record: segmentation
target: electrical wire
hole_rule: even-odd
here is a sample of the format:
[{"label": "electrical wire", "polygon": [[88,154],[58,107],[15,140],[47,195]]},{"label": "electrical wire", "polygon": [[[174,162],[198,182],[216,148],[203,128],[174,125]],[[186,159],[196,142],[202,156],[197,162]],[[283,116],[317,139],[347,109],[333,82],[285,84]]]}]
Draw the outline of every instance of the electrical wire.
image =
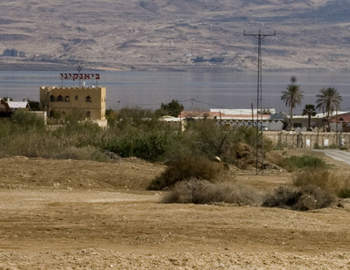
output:
[{"label": "electrical wire", "polygon": [[[192,107],[194,102],[203,104],[217,108],[225,108],[225,107],[206,102],[192,98],[191,99],[181,100],[180,100],[177,102],[181,104],[184,103],[191,102],[192,105]],[[161,104],[165,104],[163,102],[159,103],[135,103],[123,101],[120,101],[120,103],[128,104],[130,105],[145,106],[161,106]],[[107,101],[111,101],[109,100],[107,99]]]}]

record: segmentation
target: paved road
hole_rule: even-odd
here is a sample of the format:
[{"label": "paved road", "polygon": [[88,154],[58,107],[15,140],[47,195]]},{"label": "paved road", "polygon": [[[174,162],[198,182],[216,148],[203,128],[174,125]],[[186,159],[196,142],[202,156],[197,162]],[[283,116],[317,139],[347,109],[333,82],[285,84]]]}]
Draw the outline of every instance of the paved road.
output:
[{"label": "paved road", "polygon": [[350,152],[338,150],[330,149],[319,149],[315,150],[314,148],[314,151],[321,152],[325,153],[326,155],[331,157],[336,160],[338,160],[350,165]]}]

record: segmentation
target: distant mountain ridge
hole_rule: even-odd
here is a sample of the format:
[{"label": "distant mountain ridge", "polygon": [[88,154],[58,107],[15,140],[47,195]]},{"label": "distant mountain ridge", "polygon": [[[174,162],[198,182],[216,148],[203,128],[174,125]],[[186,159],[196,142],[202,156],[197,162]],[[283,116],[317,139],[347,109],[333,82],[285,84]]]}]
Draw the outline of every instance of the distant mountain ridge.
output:
[{"label": "distant mountain ridge", "polygon": [[0,69],[10,65],[31,66],[45,65],[49,67],[83,65],[84,67],[129,70],[133,69],[144,70],[155,69],[162,70],[215,69],[252,70],[256,69],[256,39],[243,36],[243,30],[253,33],[260,30],[269,34],[277,30],[277,36],[265,39],[263,43],[263,64],[265,69],[274,70],[310,69],[345,70],[349,68],[349,54],[350,0],[329,1],[325,0],[302,1],[284,0],[161,0],[99,1],[95,0],[85,1],[51,0],[39,2],[32,0],[11,0],[0,3],[0,53],[11,48],[23,52],[20,57],[0,56]]}]

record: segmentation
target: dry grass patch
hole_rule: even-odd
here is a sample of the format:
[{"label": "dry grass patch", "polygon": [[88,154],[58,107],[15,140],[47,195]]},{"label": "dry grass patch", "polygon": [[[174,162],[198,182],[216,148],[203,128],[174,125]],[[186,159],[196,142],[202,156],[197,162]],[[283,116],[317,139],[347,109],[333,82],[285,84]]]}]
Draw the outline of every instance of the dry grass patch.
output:
[{"label": "dry grass patch", "polygon": [[240,205],[259,205],[262,201],[262,194],[251,187],[241,184],[224,182],[218,183],[212,183],[205,181],[194,179],[187,181],[178,182],[170,192],[163,198],[162,202],[167,203],[185,203],[204,204],[221,202],[226,203],[230,203]]},{"label": "dry grass patch", "polygon": [[303,170],[296,172],[293,178],[293,184],[298,187],[308,185],[314,185],[323,189],[333,194],[338,195],[342,197],[346,197],[346,190],[350,190],[350,177],[334,171],[329,169],[310,169],[306,170]]}]

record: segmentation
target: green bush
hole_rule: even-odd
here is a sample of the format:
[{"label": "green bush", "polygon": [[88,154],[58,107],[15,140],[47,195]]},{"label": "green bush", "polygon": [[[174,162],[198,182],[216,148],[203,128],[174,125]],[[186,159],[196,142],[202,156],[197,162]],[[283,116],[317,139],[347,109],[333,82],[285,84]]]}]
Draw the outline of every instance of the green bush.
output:
[{"label": "green bush", "polygon": [[40,118],[35,114],[30,112],[26,112],[19,111],[15,113],[11,116],[11,120],[15,125],[18,128],[22,130],[32,130],[34,129],[38,131],[43,131],[45,128],[45,124],[42,118]]},{"label": "green bush", "polygon": [[209,158],[216,156],[224,157],[223,156],[226,150],[230,147],[230,143],[232,134],[226,132],[221,129],[214,120],[207,119],[198,121],[189,122],[185,131],[182,135],[181,139],[181,143],[189,149],[196,155],[203,155]]},{"label": "green bush", "polygon": [[295,171],[296,169],[309,168],[324,168],[327,166],[326,162],[322,159],[318,157],[310,155],[304,155],[302,156],[293,156],[286,158],[284,158],[282,164],[281,162],[280,166],[289,171]]},{"label": "green bush", "polygon": [[308,186],[294,187],[284,187],[280,186],[279,188],[275,190],[273,194],[267,195],[264,200],[262,206],[265,207],[276,207],[289,209],[293,210],[304,211],[323,208],[330,206],[335,201],[335,197],[328,192],[319,187],[312,185],[306,185]]},{"label": "green bush", "polygon": [[[13,131],[13,123],[8,119],[5,118],[1,119],[0,117],[0,139],[7,138],[11,136]],[[0,142],[1,144],[1,139]]]},{"label": "green bush", "polygon": [[[44,126],[44,122],[34,114],[22,112],[15,113],[12,118],[0,121],[0,156],[19,155],[47,157],[55,157],[70,148],[83,149],[88,146],[98,149],[105,149],[115,153],[122,157],[135,156],[150,161],[165,161],[192,155],[197,156],[204,156],[208,159],[218,156],[225,162],[233,164],[250,165],[250,154],[252,151],[250,146],[255,144],[256,132],[255,128],[242,127],[230,130],[221,127],[213,120],[206,119],[188,123],[186,130],[180,134],[168,124],[159,120],[154,111],[137,108],[124,108],[117,112],[108,109],[109,129],[103,129],[91,122],[82,120],[85,116],[80,109],[70,114],[64,115],[59,115],[60,119],[53,121],[56,125]],[[268,139],[266,145],[270,148]]]},{"label": "green bush", "polygon": [[73,122],[68,123],[51,132],[52,135],[57,138],[57,140],[61,141],[65,147],[73,146],[77,147],[92,146],[102,148],[104,139],[106,135],[106,131],[104,130],[95,123],[87,121],[81,122],[77,122],[73,121]]},{"label": "green bush", "polygon": [[107,142],[104,148],[108,150],[117,154],[122,157],[136,157],[144,159],[150,161],[155,161],[162,160],[164,156],[167,147],[171,144],[173,139],[176,136],[168,132],[151,132],[145,133],[139,132],[141,133],[134,133],[125,135],[120,137],[116,136]]},{"label": "green bush", "polygon": [[113,130],[117,130],[127,132],[137,129],[139,131],[147,131],[164,130],[166,125],[162,122],[158,121],[159,117],[152,110],[146,109],[142,109],[138,107],[133,107],[129,108],[123,108],[118,112],[113,112],[109,111],[108,119],[109,127]]},{"label": "green bush", "polygon": [[83,122],[81,123],[74,121],[55,129],[51,130],[50,126],[45,127],[43,120],[39,118],[34,114],[25,112],[16,112],[11,119],[0,121],[0,156],[21,155],[31,157],[42,157],[53,158],[58,154],[70,147],[79,147],[90,146],[100,148],[105,131],[95,124],[90,122]]},{"label": "green bush", "polygon": [[[246,149],[254,149],[251,147],[255,147],[256,135],[256,129],[249,127],[242,127],[234,128],[228,131],[219,125],[214,120],[208,119],[201,120],[188,123],[185,131],[179,135],[178,140],[170,147],[168,147],[166,155],[169,159],[176,157],[186,156],[190,154],[195,155],[203,155],[210,159],[216,156],[220,156],[221,160],[227,163],[236,164],[238,159],[240,159],[239,149],[241,145],[247,145]],[[265,143],[265,150],[272,150],[272,142],[266,138]]]},{"label": "green bush", "polygon": [[225,203],[232,203],[240,205],[256,205],[261,202],[262,196],[255,190],[251,187],[235,183],[211,183],[207,181],[192,179],[187,181],[178,182],[170,192],[165,195],[162,201],[164,203],[187,203],[202,204],[222,202]]},{"label": "green bush", "polygon": [[213,181],[221,173],[223,169],[223,165],[220,163],[214,162],[203,156],[186,156],[188,157],[179,158],[175,160],[168,163],[168,168],[158,177],[151,182],[148,189],[155,190],[160,190],[174,186],[177,182],[194,178],[197,179]]}]

